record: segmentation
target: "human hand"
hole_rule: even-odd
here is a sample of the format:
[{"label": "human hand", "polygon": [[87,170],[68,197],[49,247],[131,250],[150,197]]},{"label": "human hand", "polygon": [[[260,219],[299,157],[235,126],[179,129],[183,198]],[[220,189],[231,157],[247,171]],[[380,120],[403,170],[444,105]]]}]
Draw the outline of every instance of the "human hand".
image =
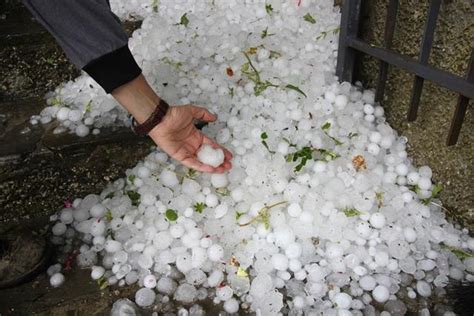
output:
[{"label": "human hand", "polygon": [[[177,160],[185,166],[201,172],[214,173],[222,173],[228,170],[232,167],[231,162],[232,156],[231,152],[200,132],[194,125],[194,121],[198,120],[206,122],[211,122],[216,120],[215,116],[205,109],[193,105],[172,106],[159,124],[150,131],[149,135],[158,146],[171,157]],[[208,144],[215,148],[220,148],[224,151],[225,159],[222,165],[215,168],[204,164],[197,160],[197,152],[203,144]]]}]

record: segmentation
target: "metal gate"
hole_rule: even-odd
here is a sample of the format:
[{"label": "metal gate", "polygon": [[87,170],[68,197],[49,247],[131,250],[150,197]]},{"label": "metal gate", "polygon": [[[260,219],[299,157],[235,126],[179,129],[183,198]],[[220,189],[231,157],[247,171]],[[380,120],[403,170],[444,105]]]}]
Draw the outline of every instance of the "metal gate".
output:
[{"label": "metal gate", "polygon": [[396,24],[396,20],[399,4],[399,0],[389,0],[385,24],[383,47],[377,47],[369,44],[358,36],[360,21],[362,0],[343,0],[337,64],[336,73],[341,81],[353,82],[354,74],[354,66],[357,53],[360,52],[376,58],[380,61],[375,97],[377,102],[383,98],[389,65],[400,68],[415,75],[407,119],[411,122],[416,120],[424,80],[428,80],[459,94],[458,100],[451,124],[447,139],[447,146],[456,144],[470,99],[474,99],[474,49],[472,49],[469,63],[465,78],[456,75],[429,65],[428,61],[433,41],[441,0],[431,0],[429,5],[428,16],[426,21],[418,60],[402,55],[391,50],[391,46]]}]

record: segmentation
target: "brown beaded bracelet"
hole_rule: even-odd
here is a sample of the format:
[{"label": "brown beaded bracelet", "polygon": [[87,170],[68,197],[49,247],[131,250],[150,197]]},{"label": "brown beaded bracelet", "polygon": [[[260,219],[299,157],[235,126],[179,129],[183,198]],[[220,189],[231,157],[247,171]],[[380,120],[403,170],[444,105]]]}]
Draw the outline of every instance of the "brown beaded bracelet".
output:
[{"label": "brown beaded bracelet", "polygon": [[153,112],[147,120],[140,124],[139,125],[135,119],[132,120],[132,124],[131,128],[136,134],[141,136],[145,136],[157,125],[162,121],[167,112],[169,108],[168,103],[161,99],[159,103]]}]

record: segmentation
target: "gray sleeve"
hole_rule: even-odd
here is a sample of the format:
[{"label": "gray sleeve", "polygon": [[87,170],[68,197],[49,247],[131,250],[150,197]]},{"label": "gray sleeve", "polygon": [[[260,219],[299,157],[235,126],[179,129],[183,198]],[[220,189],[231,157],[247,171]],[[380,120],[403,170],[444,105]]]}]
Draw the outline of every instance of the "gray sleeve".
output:
[{"label": "gray sleeve", "polygon": [[122,28],[119,20],[111,11],[107,0],[24,0],[24,3],[36,18],[56,39],[65,52],[68,57],[77,67],[82,68],[90,62],[127,44],[128,37]]},{"label": "gray sleeve", "polygon": [[120,21],[111,11],[108,0],[22,0],[34,16],[56,39],[70,60],[79,68],[84,70],[102,86],[107,93],[137,77],[141,73],[141,69],[136,63],[128,47],[128,37],[122,28]]}]

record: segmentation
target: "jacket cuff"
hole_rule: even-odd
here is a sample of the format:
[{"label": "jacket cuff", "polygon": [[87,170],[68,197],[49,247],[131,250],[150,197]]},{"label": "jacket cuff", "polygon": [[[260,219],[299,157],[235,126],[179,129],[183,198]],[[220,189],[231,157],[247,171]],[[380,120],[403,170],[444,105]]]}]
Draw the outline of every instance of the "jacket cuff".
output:
[{"label": "jacket cuff", "polygon": [[90,62],[82,69],[87,73],[108,93],[109,93],[120,86],[133,80],[141,74],[141,69],[134,59],[127,45],[125,45]]}]

